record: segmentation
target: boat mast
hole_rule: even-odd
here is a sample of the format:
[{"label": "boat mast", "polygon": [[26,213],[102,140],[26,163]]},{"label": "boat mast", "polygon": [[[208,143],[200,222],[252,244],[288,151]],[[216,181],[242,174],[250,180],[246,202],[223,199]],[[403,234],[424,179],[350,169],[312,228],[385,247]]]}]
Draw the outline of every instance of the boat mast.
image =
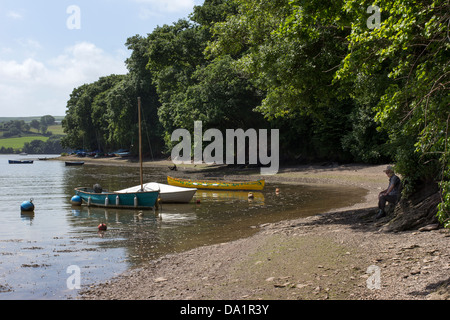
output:
[{"label": "boat mast", "polygon": [[141,124],[141,99],[142,98],[138,97],[138,113],[139,133],[139,152],[140,172],[140,177],[141,191],[144,191],[143,184],[143,171],[142,152],[142,143]]}]

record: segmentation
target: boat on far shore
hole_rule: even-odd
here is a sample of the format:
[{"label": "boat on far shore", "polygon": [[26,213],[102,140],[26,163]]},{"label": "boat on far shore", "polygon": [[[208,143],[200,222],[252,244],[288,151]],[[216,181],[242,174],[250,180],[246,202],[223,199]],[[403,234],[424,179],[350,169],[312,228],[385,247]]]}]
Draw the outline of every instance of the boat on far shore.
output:
[{"label": "boat on far shore", "polygon": [[9,160],[9,164],[32,164],[35,162],[32,160]]},{"label": "boat on far shore", "polygon": [[115,156],[123,158],[126,158],[131,156],[131,152],[127,151],[123,151],[125,152],[121,152],[115,153]]}]

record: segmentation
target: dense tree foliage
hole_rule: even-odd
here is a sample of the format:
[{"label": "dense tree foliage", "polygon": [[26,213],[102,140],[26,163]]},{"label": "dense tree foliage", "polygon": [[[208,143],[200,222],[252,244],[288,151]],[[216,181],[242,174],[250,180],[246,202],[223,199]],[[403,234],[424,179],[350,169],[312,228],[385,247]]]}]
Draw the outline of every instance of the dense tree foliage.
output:
[{"label": "dense tree foliage", "polygon": [[93,83],[84,85],[75,89],[72,93],[67,105],[66,117],[63,121],[63,126],[67,134],[62,141],[63,146],[67,148],[106,151],[110,151],[118,149],[129,149],[137,153],[138,131],[138,120],[137,97],[141,97],[144,129],[144,137],[143,151],[150,156],[155,156],[157,151],[162,149],[161,128],[157,115],[157,111],[160,105],[149,73],[145,70],[148,59],[145,59],[146,39],[139,36],[135,36],[128,39],[127,44],[128,48],[133,51],[131,57],[126,61],[129,71],[128,75],[112,75],[104,77]]},{"label": "dense tree foliage", "polygon": [[[421,99],[419,88],[413,88],[415,74],[420,66],[421,61],[425,61],[438,69],[445,68],[439,60],[443,60],[426,49],[428,40],[417,33],[428,22],[427,18],[421,20],[420,16],[424,14],[429,18],[434,15],[428,4],[422,3],[418,5],[396,1],[384,3],[380,10],[384,18],[378,29],[370,30],[366,25],[366,17],[360,9],[361,4],[354,1],[346,1],[344,9],[353,16],[352,32],[349,36],[349,52],[343,61],[336,75],[337,80],[347,82],[353,86],[351,89],[355,99],[364,99],[369,95],[367,82],[371,83],[375,81],[381,84],[377,86],[382,89],[372,92],[374,107],[376,114],[375,120],[389,132],[395,156],[398,156],[399,148],[406,146],[405,151],[412,153],[416,150],[408,146],[408,141],[414,144],[420,125],[413,130],[407,123],[411,118],[412,114],[408,108],[415,109],[414,105]],[[423,92],[425,83],[421,83],[420,88]]]},{"label": "dense tree foliage", "polygon": [[11,120],[7,122],[5,122],[0,124],[0,129],[3,133],[3,137],[6,138],[17,136],[30,130],[30,125],[24,122],[26,121],[22,120]]},{"label": "dense tree foliage", "polygon": [[228,17],[226,21],[215,24],[214,31],[216,38],[208,47],[208,52],[213,56],[234,55],[242,53],[236,61],[237,65],[249,75],[254,86],[264,93],[264,99],[257,109],[271,121],[285,128],[282,144],[286,153],[303,158],[324,158],[332,160],[375,162],[382,162],[387,160],[384,150],[385,134],[376,130],[371,109],[370,101],[357,100],[340,84],[334,82],[335,72],[347,53],[350,30],[347,14],[341,10],[342,1],[325,2],[321,1],[285,1],[239,0],[239,9],[237,14]]},{"label": "dense tree foliage", "polygon": [[130,37],[126,44],[133,54],[126,62],[129,71],[128,75],[112,75],[74,89],[67,106],[67,116],[63,123],[67,134],[64,144],[73,148],[100,149],[128,148],[136,139],[136,97],[143,97],[145,121],[149,126],[149,138],[155,154],[167,153],[172,147],[170,136],[174,129],[185,128],[192,132],[195,120],[203,120],[203,128],[280,128],[280,150],[283,158],[290,161],[327,160],[375,163],[395,161],[397,170],[406,179],[405,191],[410,193],[419,185],[429,180],[441,182],[442,199],[439,214],[441,221],[449,225],[450,196],[449,141],[449,37],[450,6],[447,0],[402,1],[398,0],[373,1],[357,0],[324,1],[320,0],[206,0],[203,5],[194,7],[190,17],[157,28],[147,35]]},{"label": "dense tree foliage", "polygon": [[407,178],[406,191],[411,192],[417,185],[427,180],[441,180],[442,198],[439,214],[441,220],[449,226],[450,187],[449,151],[448,146],[449,140],[448,131],[450,112],[450,98],[449,94],[450,82],[450,2],[442,0],[406,1],[383,1],[379,3],[382,19],[379,27],[372,30],[367,28],[366,17],[361,13],[360,5],[369,5],[369,1],[347,0],[343,8],[352,18],[352,31],[349,37],[349,49],[340,69],[336,74],[336,78],[355,83],[360,75],[367,77],[383,74],[381,79],[386,84],[375,107],[376,115],[375,120],[388,132],[390,144],[394,147],[392,153],[396,161],[398,171]]},{"label": "dense tree foliage", "polygon": [[56,135],[52,135],[47,141],[35,140],[25,143],[22,152],[30,154],[59,154],[66,151],[61,145],[60,140],[61,136]]},{"label": "dense tree foliage", "polygon": [[228,11],[232,12],[234,7],[223,1],[206,1],[204,5],[196,7],[190,21],[186,20],[180,20],[171,26],[165,26],[155,29],[153,33],[149,35],[148,64],[147,68],[154,76],[154,81],[158,95],[162,104],[159,110],[159,118],[165,130],[165,140],[170,150],[171,144],[170,137],[172,132],[178,128],[186,128],[192,132],[196,120],[203,121],[204,128],[216,128],[222,130],[229,128],[260,128],[268,125],[261,115],[253,109],[261,102],[261,95],[249,82],[246,75],[241,72],[230,56],[223,56],[213,60],[206,57],[204,53],[208,42],[212,40],[211,27],[216,19],[223,19]]}]

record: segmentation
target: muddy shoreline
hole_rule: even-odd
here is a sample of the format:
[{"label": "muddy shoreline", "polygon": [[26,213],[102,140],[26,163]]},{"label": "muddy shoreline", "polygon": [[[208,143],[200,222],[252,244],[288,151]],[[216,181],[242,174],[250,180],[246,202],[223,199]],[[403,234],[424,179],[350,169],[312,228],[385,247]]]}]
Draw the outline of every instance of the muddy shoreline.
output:
[{"label": "muddy shoreline", "polygon": [[[390,220],[389,216],[380,220],[375,220],[377,194],[386,187],[386,178],[382,171],[386,166],[346,165],[328,164],[326,165],[283,167],[275,176],[265,176],[267,183],[278,184],[288,183],[332,185],[359,187],[366,192],[365,200],[348,208],[342,208],[311,217],[258,226],[259,232],[251,237],[230,242],[197,248],[189,251],[166,256],[131,270],[105,283],[82,288],[78,299],[99,300],[254,300],[260,299],[279,300],[320,300],[324,299],[361,300],[369,299],[396,300],[450,299],[449,289],[450,275],[450,231],[442,229],[422,232],[416,230],[388,234],[379,230]],[[159,166],[170,175],[196,177],[222,177],[247,180],[259,177],[259,169],[230,170],[224,167],[185,165],[178,166],[176,172],[169,169],[173,164],[169,161],[147,161],[144,166]],[[139,165],[135,162],[121,159],[86,159],[86,165]]]}]

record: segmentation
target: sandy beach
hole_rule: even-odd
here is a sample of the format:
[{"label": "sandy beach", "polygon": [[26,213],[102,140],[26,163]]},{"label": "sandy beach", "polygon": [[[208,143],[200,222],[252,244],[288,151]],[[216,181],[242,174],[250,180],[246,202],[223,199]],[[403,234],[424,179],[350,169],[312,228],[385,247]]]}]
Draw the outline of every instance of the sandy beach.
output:
[{"label": "sandy beach", "polygon": [[[389,216],[379,220],[375,219],[378,193],[387,186],[387,179],[382,170],[387,166],[341,165],[331,163],[313,166],[306,165],[281,168],[277,175],[265,177],[266,183],[281,184],[315,184],[359,187],[366,195],[364,200],[350,207],[340,208],[314,216],[258,226],[259,232],[250,237],[226,243],[201,247],[185,252],[165,256],[129,271],[105,283],[97,284],[81,290],[79,298],[93,300],[246,300],[268,299],[273,300],[364,300],[368,299],[411,300],[450,299],[449,287],[450,279],[450,231],[442,229],[428,231],[382,232],[382,227],[390,220]],[[207,166],[180,165],[176,174],[189,173],[190,176],[207,177],[211,172]],[[86,159],[90,164],[133,165],[138,164],[120,159]],[[230,179],[254,179],[256,170],[244,170],[230,176],[227,171],[222,172]],[[169,172],[170,161],[145,162],[144,166],[158,166]],[[216,175],[222,173],[220,168],[214,171]]]}]

